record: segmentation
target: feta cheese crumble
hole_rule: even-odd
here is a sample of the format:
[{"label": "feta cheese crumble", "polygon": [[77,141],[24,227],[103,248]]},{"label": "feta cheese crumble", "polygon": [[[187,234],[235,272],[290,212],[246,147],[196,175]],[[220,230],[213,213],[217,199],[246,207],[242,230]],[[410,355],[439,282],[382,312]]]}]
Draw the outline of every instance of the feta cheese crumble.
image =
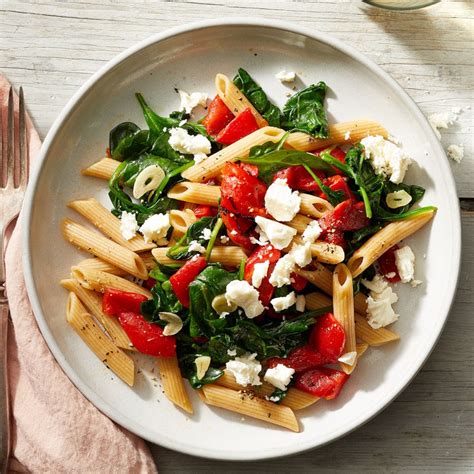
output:
[{"label": "feta cheese crumble", "polygon": [[179,111],[183,111],[184,110],[187,114],[191,114],[194,108],[200,105],[205,107],[208,98],[208,94],[198,92],[194,92],[190,94],[182,90],[178,90],[181,102]]},{"label": "feta cheese crumble", "polygon": [[314,243],[315,240],[317,240],[322,232],[322,230],[318,222],[319,221],[313,220],[307,226],[302,235],[302,238],[304,242]]},{"label": "feta cheese crumble", "polygon": [[349,131],[346,131],[344,136],[344,140],[347,141],[350,139],[351,135],[351,131],[347,130]]},{"label": "feta cheese crumble", "polygon": [[456,122],[458,118],[458,114],[461,112],[461,108],[453,108],[451,112],[446,112],[436,113],[429,116],[428,119],[439,140],[441,137],[441,133],[440,135],[439,129],[447,129]]},{"label": "feta cheese crumble", "polygon": [[304,312],[305,310],[306,304],[306,300],[304,295],[298,295],[296,298],[296,310],[299,312]]},{"label": "feta cheese crumble", "polygon": [[281,287],[291,283],[290,276],[296,269],[296,265],[293,255],[287,254],[280,258],[277,262],[271,275],[269,281],[272,286]]},{"label": "feta cheese crumble", "polygon": [[143,236],[146,243],[155,242],[159,245],[164,245],[167,243],[166,236],[170,226],[169,214],[165,213],[165,214],[159,213],[161,214],[155,214],[146,219],[142,226],[139,229]]},{"label": "feta cheese crumble", "polygon": [[229,349],[228,348],[227,353],[230,357],[234,357],[238,354],[237,353],[236,349]]},{"label": "feta cheese crumble", "polygon": [[190,252],[194,252],[195,251],[201,254],[202,254],[206,252],[206,248],[203,246],[197,241],[194,240],[190,242],[188,248]]},{"label": "feta cheese crumble", "polygon": [[296,77],[296,73],[294,71],[290,71],[282,70],[275,75],[276,79],[277,79],[281,82],[294,82]]},{"label": "feta cheese crumble", "polygon": [[287,247],[291,242],[297,231],[289,226],[280,223],[260,216],[256,216],[255,221],[258,225],[257,230],[261,236],[260,240],[264,240],[262,237],[266,237],[276,249],[281,250]]},{"label": "feta cheese crumble", "polygon": [[380,136],[376,136],[369,136],[361,140],[365,150],[365,158],[369,160],[376,174],[387,176],[393,183],[398,184],[402,182],[409,165],[411,164],[411,159],[401,148]]},{"label": "feta cheese crumble", "polygon": [[287,309],[296,303],[296,296],[294,291],[292,291],[292,292],[285,296],[281,297],[273,298],[270,302],[275,310],[275,311],[279,312],[283,311]]},{"label": "feta cheese crumble", "polygon": [[281,390],[287,390],[287,386],[290,382],[292,377],[295,372],[295,369],[287,367],[282,364],[277,364],[276,367],[267,369],[264,376],[264,381],[265,381],[271,384],[275,387]]},{"label": "feta cheese crumble", "polygon": [[180,128],[173,128],[169,130],[170,136],[168,141],[169,145],[175,150],[181,153],[194,155],[196,163],[201,161],[207,157],[205,156],[211,152],[211,144],[209,140],[202,135],[190,135],[187,130]]},{"label": "feta cheese crumble", "polygon": [[137,223],[136,216],[134,213],[123,211],[120,218],[121,223],[120,226],[120,231],[124,239],[128,241],[129,240],[136,236],[136,233],[139,227]]},{"label": "feta cheese crumble", "polygon": [[368,322],[372,328],[377,329],[384,327],[398,320],[399,315],[395,313],[391,305],[398,301],[398,297],[384,279],[380,275],[376,275],[372,281],[362,280],[362,283],[369,289],[373,288],[370,294],[367,298],[367,308]]},{"label": "feta cheese crumble", "polygon": [[292,248],[289,253],[293,257],[295,262],[298,266],[302,268],[310,264],[312,260],[311,248],[311,244],[308,242],[306,242],[301,245],[293,244]]},{"label": "feta cheese crumble", "polygon": [[397,269],[400,278],[403,283],[408,283],[414,279],[414,272],[415,256],[413,252],[410,247],[406,245],[394,251],[395,258],[395,262]]},{"label": "feta cheese crumble", "polygon": [[226,363],[226,369],[231,372],[238,384],[242,386],[253,385],[261,385],[262,383],[259,376],[259,372],[263,369],[260,363],[256,358],[257,354],[253,353],[251,354],[247,353]]},{"label": "feta cheese crumble", "polygon": [[278,178],[269,186],[265,195],[265,207],[271,216],[280,222],[287,222],[292,220],[300,210],[301,200],[298,191],[292,191],[288,185],[286,180]]},{"label": "feta cheese crumble", "polygon": [[264,305],[258,300],[259,295],[258,291],[246,281],[234,280],[229,283],[226,288],[225,297],[229,304],[233,303],[242,308],[249,319],[254,318],[264,312]]},{"label": "feta cheese crumble", "polygon": [[464,156],[464,148],[462,144],[460,145],[453,144],[448,146],[447,151],[447,156],[454,161],[458,163],[460,163],[462,160]]},{"label": "feta cheese crumble", "polygon": [[252,280],[252,284],[255,288],[259,288],[263,280],[267,275],[269,267],[270,262],[268,260],[263,262],[255,264],[253,269]]},{"label": "feta cheese crumble", "polygon": [[201,234],[201,238],[204,240],[210,240],[212,232],[211,229],[207,228],[204,228]]},{"label": "feta cheese crumble", "polygon": [[220,238],[221,245],[222,244],[227,244],[229,241],[230,240],[229,237],[228,237],[224,235],[223,234]]}]

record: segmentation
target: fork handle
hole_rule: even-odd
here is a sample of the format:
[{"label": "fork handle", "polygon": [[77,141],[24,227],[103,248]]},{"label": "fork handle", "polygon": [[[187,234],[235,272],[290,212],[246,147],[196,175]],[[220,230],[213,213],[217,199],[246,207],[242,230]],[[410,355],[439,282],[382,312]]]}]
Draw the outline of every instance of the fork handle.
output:
[{"label": "fork handle", "polygon": [[2,474],[7,472],[10,449],[10,412],[8,386],[7,359],[7,338],[9,321],[8,317],[9,313],[8,303],[2,301],[0,304],[0,417],[1,421],[0,432],[0,466]]}]

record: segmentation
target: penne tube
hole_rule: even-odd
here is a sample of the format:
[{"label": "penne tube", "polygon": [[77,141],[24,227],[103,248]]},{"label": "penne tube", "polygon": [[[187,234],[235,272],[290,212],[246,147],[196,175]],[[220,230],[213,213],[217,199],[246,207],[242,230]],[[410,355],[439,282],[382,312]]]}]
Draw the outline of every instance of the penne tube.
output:
[{"label": "penne tube", "polygon": [[301,214],[313,217],[318,218],[322,217],[322,215],[329,211],[333,209],[333,206],[327,201],[321,198],[309,194],[301,193],[299,195],[301,199],[300,212]]},{"label": "penne tube", "polygon": [[118,166],[122,163],[118,161],[110,158],[104,158],[86,168],[81,171],[82,175],[89,176],[99,178],[99,179],[110,180]]},{"label": "penne tube", "polygon": [[254,116],[257,123],[260,128],[268,125],[268,123],[255,108],[251,102],[247,98],[233,82],[225,75],[220,73],[216,75],[215,82],[217,93],[222,100],[235,116],[246,109],[249,108]]},{"label": "penne tube", "polygon": [[378,123],[370,120],[359,120],[329,125],[329,137],[325,139],[315,138],[307,134],[300,132],[291,133],[286,142],[289,145],[295,149],[303,151],[311,151],[331,146],[337,144],[348,144],[357,143],[369,135],[380,135],[387,139],[388,135],[387,130]]},{"label": "penne tube", "polygon": [[[216,384],[222,386],[235,390],[247,390],[249,389],[254,390],[256,395],[261,398],[269,396],[275,391],[275,387],[265,381],[259,386],[243,387],[236,382],[234,377],[230,371],[224,369],[224,373],[220,378],[215,381]],[[279,404],[287,406],[293,410],[297,410],[305,408],[313,404],[319,400],[319,398],[302,391],[295,388],[289,388],[287,394]]]},{"label": "penne tube", "polygon": [[[345,253],[342,247],[337,245],[322,241],[316,241],[311,244],[311,255],[316,258],[320,262],[330,264],[337,264],[343,261],[345,257]],[[292,244],[296,244],[299,245],[303,244],[303,240],[300,237],[296,236],[293,240],[289,247],[287,247],[288,252],[291,248]]]},{"label": "penne tube", "polygon": [[83,216],[104,234],[120,245],[134,252],[140,252],[150,250],[157,246],[153,243],[146,243],[141,235],[137,234],[136,236],[129,240],[124,239],[120,229],[121,225],[121,221],[95,199],[91,199],[71,201],[67,206],[76,211]]},{"label": "penne tube", "polygon": [[299,432],[298,422],[292,410],[287,406],[279,405],[254,396],[250,393],[234,390],[214,384],[206,384],[201,389],[207,404],[218,407],[273,424],[284,427],[295,432]]},{"label": "penne tube", "polygon": [[134,363],[132,359],[118,348],[102,331],[91,316],[87,312],[85,308],[75,293],[70,292],[67,303],[67,321],[73,328],[84,342],[105,365],[122,380],[130,386],[134,385]]},{"label": "penne tube", "polygon": [[[238,267],[242,260],[246,258],[246,255],[242,249],[237,246],[214,246],[209,261],[211,263],[221,263],[223,266]],[[185,260],[173,260],[166,256],[168,248],[156,248],[152,250],[152,254],[158,263],[167,265],[179,263],[185,264]]]},{"label": "penne tube", "polygon": [[278,142],[283,136],[285,132],[278,128],[268,126],[257,130],[234,143],[224,148],[218,152],[209,156],[198,164],[196,164],[182,172],[182,177],[187,180],[194,182],[203,182],[218,175],[227,162],[232,162],[248,156],[250,149],[254,146],[263,144],[267,142]]},{"label": "penne tube", "polygon": [[365,343],[357,343],[356,346],[357,357],[359,358],[365,353],[369,346],[369,344]]},{"label": "penne tube", "polygon": [[[94,257],[80,261],[77,266],[83,269],[90,270],[97,270],[119,276],[125,276],[129,274],[124,270],[119,268],[114,265],[99,258]],[[151,253],[145,253],[139,255],[143,260],[145,264],[147,269],[150,270],[156,266],[156,262]]]},{"label": "penne tube", "polygon": [[173,238],[178,239],[185,234],[189,226],[193,224],[197,220],[195,215],[193,211],[188,209],[182,211],[180,210],[173,210],[169,211],[170,224],[173,228]]},{"label": "penne tube", "polygon": [[347,264],[354,277],[358,276],[378,259],[391,247],[414,233],[431,220],[435,213],[434,209],[427,211],[407,219],[392,222],[372,236],[358,249],[354,253]]},{"label": "penne tube", "polygon": [[[370,326],[365,317],[355,312],[354,318],[355,320],[355,327],[356,337],[362,340],[370,346],[380,346],[400,339],[400,336],[394,332],[386,328],[374,329]],[[332,305],[332,299],[321,293],[311,293],[306,295],[306,310],[313,310]]]},{"label": "penne tube", "polygon": [[102,310],[102,299],[100,295],[94,291],[85,289],[79,284],[77,280],[71,279],[66,279],[59,282],[63,287],[76,295],[87,310],[103,327],[114,343],[116,345],[121,348],[129,350],[135,350],[129,338],[121,326],[117,318],[113,316],[106,315]]},{"label": "penne tube", "polygon": [[61,224],[64,237],[72,244],[128,272],[128,273],[141,279],[147,279],[148,273],[145,264],[140,256],[133,252],[110,240],[98,233],[91,231],[85,227],[69,219],[64,219]]},{"label": "penne tube", "polygon": [[219,204],[219,200],[221,196],[219,186],[184,181],[176,184],[168,191],[167,196],[170,198],[189,203],[207,205],[217,207]]},{"label": "penne tube", "polygon": [[290,222],[286,223],[289,226],[297,230],[298,233],[301,234],[305,231],[307,227],[314,219],[310,217],[305,216],[301,214],[297,214]]},{"label": "penne tube", "polygon": [[84,288],[102,293],[104,293],[106,288],[112,288],[128,292],[132,292],[141,294],[151,298],[152,296],[148,290],[122,277],[96,270],[85,269],[78,266],[71,267],[71,274],[78,282]]},{"label": "penne tube", "polygon": [[157,359],[158,366],[163,387],[166,396],[172,403],[191,414],[193,413],[193,409],[181,373],[176,356],[172,357],[161,357]]},{"label": "penne tube", "polygon": [[[313,262],[314,270],[307,270],[301,269],[296,272],[303,277],[315,286],[320,289],[325,293],[332,296],[333,292],[332,273],[329,269],[319,262]],[[367,311],[367,304],[365,295],[358,293],[354,297],[354,305],[356,312],[366,315]]]},{"label": "penne tube", "polygon": [[[333,312],[334,316],[344,329],[345,336],[344,354],[356,352],[356,339],[354,313],[353,286],[352,277],[351,273],[345,264],[338,264],[334,270],[333,279]],[[340,363],[341,367],[345,373],[350,374],[355,368],[357,361],[357,355],[352,365],[345,363]]]}]

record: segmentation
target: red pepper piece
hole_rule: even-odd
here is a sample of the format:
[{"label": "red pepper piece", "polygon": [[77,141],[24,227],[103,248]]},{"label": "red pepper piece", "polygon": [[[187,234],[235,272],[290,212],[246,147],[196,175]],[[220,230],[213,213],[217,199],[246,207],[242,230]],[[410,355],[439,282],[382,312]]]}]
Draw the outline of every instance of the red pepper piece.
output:
[{"label": "red pepper piece", "polygon": [[203,217],[213,217],[217,215],[217,211],[218,211],[216,207],[205,205],[196,205],[193,209],[193,211],[197,219],[199,219]]},{"label": "red pepper piece", "polygon": [[131,292],[127,292],[111,288],[106,288],[104,294],[102,302],[102,311],[109,316],[117,316],[123,312],[132,312],[140,314],[141,312],[140,306],[142,302],[147,301],[147,297],[141,294]]},{"label": "red pepper piece", "polygon": [[208,112],[206,116],[202,121],[202,123],[206,128],[208,134],[214,136],[216,135],[230,123],[234,119],[234,115],[228,108],[219,96],[216,96],[208,106]]},{"label": "red pepper piece", "polygon": [[396,244],[389,249],[378,259],[378,263],[380,272],[384,277],[387,280],[392,283],[399,282],[401,279],[396,264],[395,251],[400,248]]},{"label": "red pepper piece", "polygon": [[308,283],[306,279],[296,273],[292,273],[290,276],[291,285],[295,291],[303,291],[307,284]]},{"label": "red pepper piece", "polygon": [[[279,178],[287,181],[288,186],[292,189],[308,192],[315,192],[320,190],[319,186],[313,178],[301,164],[296,166],[293,166],[279,170],[274,176],[274,180]],[[312,170],[321,180],[325,177],[324,173],[318,170]]]},{"label": "red pepper piece", "polygon": [[346,338],[344,330],[340,323],[337,321],[332,313],[326,313],[318,318],[311,332],[309,340],[309,344],[314,350],[322,355],[327,361],[327,363],[336,363],[338,359],[343,353]]},{"label": "red pepper piece", "polygon": [[176,295],[180,303],[185,307],[189,307],[189,285],[207,265],[205,258],[201,256],[197,256],[186,262],[184,266],[179,269],[175,274],[171,276],[169,280]]},{"label": "red pepper piece", "polygon": [[295,380],[295,387],[301,390],[311,394],[317,397],[323,397],[328,400],[336,398],[340,392],[343,386],[349,378],[349,375],[341,371],[325,367],[321,367],[316,369],[312,369],[300,374],[296,375]]},{"label": "red pepper piece", "polygon": [[216,138],[217,142],[225,145],[229,145],[237,141],[255,131],[259,129],[259,127],[254,116],[249,108],[247,108],[234,118],[224,129],[220,131]]}]

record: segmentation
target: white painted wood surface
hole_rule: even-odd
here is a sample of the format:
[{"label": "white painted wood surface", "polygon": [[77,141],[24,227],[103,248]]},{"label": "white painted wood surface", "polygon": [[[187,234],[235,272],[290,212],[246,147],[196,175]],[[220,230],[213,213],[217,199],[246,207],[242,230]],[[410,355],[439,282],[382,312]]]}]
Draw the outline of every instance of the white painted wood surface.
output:
[{"label": "white painted wood surface", "polygon": [[[101,0],[31,1],[0,0],[0,68],[14,84],[24,86],[29,110],[43,138],[65,103],[83,82],[105,62],[134,43],[166,28],[201,19],[243,16],[286,20],[329,33],[355,47],[378,63],[402,85],[426,114],[449,111],[454,107],[464,108],[458,122],[443,135],[442,144],[463,144],[466,156],[461,164],[451,163],[460,198],[474,198],[474,137],[472,107],[474,83],[473,43],[474,39],[474,3],[469,1],[445,1],[427,9],[408,13],[388,12],[363,5],[360,1],[202,0],[147,1],[139,0]],[[161,473],[238,472],[402,472],[474,472],[474,284],[474,213],[463,212],[463,263],[457,296],[447,325],[438,345],[420,374],[393,404],[371,422],[343,439],[323,448],[290,458],[268,462],[236,463],[215,462],[182,455],[156,446],[152,447]],[[472,201],[463,201],[466,208],[472,207]]]}]

